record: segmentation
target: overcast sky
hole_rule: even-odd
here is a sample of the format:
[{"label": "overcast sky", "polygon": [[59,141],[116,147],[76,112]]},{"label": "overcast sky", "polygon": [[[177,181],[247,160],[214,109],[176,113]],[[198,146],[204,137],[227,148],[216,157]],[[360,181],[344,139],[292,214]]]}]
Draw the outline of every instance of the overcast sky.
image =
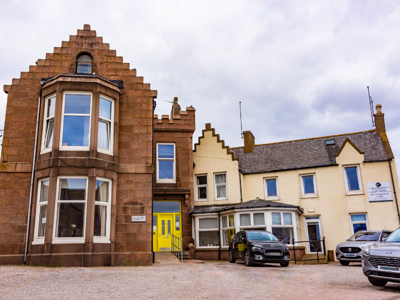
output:
[{"label": "overcast sky", "polygon": [[[400,88],[400,46],[399,39],[400,17],[400,1],[281,1],[257,0],[245,1],[170,1],[105,1],[101,0],[93,1],[13,1],[1,0],[0,37],[1,48],[0,65],[0,83],[9,84],[38,59],[53,51],[85,24],[90,24],[92,29],[133,68],[158,92],[156,114],[169,114],[172,99],[177,95],[182,108],[192,105],[196,108],[196,123],[195,142],[207,122],[211,124],[231,148],[241,146],[239,114],[239,101],[242,101],[243,130],[252,130],[258,144],[361,131],[372,129],[367,91],[369,85],[374,102],[382,104],[385,115],[387,132],[396,157],[400,157],[400,125],[398,121]],[[0,130],[3,126],[6,103],[6,93],[0,93]]]}]

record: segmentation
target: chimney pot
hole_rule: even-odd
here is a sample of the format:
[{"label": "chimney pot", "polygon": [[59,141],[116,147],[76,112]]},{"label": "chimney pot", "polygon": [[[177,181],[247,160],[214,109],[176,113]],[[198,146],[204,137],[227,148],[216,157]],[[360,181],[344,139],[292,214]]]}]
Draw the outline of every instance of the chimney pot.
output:
[{"label": "chimney pot", "polygon": [[244,153],[252,153],[254,149],[255,145],[255,138],[251,131],[245,131],[243,132],[244,138]]}]

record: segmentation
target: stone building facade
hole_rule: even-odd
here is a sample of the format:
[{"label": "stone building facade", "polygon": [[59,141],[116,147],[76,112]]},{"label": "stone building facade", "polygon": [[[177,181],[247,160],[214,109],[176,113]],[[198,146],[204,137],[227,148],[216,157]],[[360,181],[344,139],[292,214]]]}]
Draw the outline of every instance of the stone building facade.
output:
[{"label": "stone building facade", "polygon": [[[191,243],[191,225],[188,214],[192,199],[193,166],[191,141],[195,126],[195,110],[191,107],[170,117],[164,116],[159,121],[154,114],[156,92],[126,63],[87,25],[82,29],[44,58],[40,59],[17,79],[13,79],[11,84],[3,87],[8,96],[0,170],[0,264],[20,264],[81,266],[112,265],[150,265],[153,260],[152,232],[153,208],[153,197],[160,200],[173,199],[183,208],[179,214],[180,228],[186,244]],[[158,183],[157,144],[168,144],[174,149],[173,182]],[[163,161],[161,165],[167,179],[171,164]]]}]

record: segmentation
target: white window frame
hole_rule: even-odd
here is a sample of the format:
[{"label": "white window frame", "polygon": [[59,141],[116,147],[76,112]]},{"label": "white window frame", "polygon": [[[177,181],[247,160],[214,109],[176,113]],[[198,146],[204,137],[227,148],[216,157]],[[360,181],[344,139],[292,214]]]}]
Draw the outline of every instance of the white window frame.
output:
[{"label": "white window frame", "polygon": [[[93,104],[93,95],[91,92],[77,91],[67,91],[63,93],[62,110],[61,121],[60,142],[60,150],[67,151],[89,151],[90,145],[91,131],[91,127]],[[64,146],[62,145],[63,139],[64,119],[65,113],[64,115],[65,105],[65,99],[66,95],[70,95],[72,94],[85,95],[89,95],[91,96],[90,107],[90,113],[88,114],[67,114],[67,116],[89,116],[89,135],[88,139],[89,143],[88,146]]]},{"label": "white window frame", "polygon": [[[176,147],[175,143],[157,143],[156,147],[157,155],[156,153],[157,165],[157,183],[176,183]],[[173,161],[173,179],[160,179],[159,176],[159,161]],[[158,158],[158,146],[160,145],[173,145],[174,147],[174,157],[173,159],[169,158]]]},{"label": "white window frame", "polygon": [[[358,165],[345,165],[344,167],[343,165],[344,185],[345,183],[346,194],[349,195],[364,194],[363,189],[361,177],[360,166]],[[361,189],[352,191],[349,189],[348,182],[346,168],[350,168],[352,167],[356,167],[357,169],[357,176],[359,187]]]},{"label": "white window frame", "polygon": [[[264,178],[264,183],[265,199],[268,200],[279,200],[280,198],[279,190],[279,186],[278,177],[268,177]],[[276,184],[276,186],[277,196],[268,196],[268,192],[267,183],[268,180],[275,180]]]},{"label": "white window frame", "polygon": [[[366,224],[367,231],[368,229],[369,231],[369,226],[368,217],[367,213],[359,212],[361,213],[353,213],[349,214],[351,230],[352,234],[356,233],[354,231],[353,223],[354,224]],[[366,219],[366,221],[352,221],[351,218],[352,215],[365,215]]]},{"label": "white window frame", "polygon": [[46,148],[47,128],[47,121],[51,119],[53,119],[53,142],[54,140],[54,135],[55,133],[54,128],[54,124],[56,112],[56,110],[54,110],[54,116],[49,118],[47,117],[48,109],[48,102],[49,100],[54,98],[54,106],[55,106],[57,101],[56,97],[56,93],[46,97],[45,100],[44,106],[43,123],[42,137],[41,150],[41,154],[49,152],[53,151],[52,150],[52,144],[51,146]]},{"label": "white window frame", "polygon": [[[227,172],[221,172],[217,173],[214,173],[214,184],[215,200],[224,200],[228,199],[228,192],[227,183],[228,179]],[[217,197],[217,186],[225,186],[226,192],[226,197]],[[216,181],[216,175],[222,175],[225,174],[226,182],[221,184],[222,183],[217,184]]]},{"label": "white window frame", "polygon": [[[297,238],[297,226],[296,222],[297,222],[296,218],[296,214],[294,212],[286,211],[272,211],[270,212],[271,222],[271,233],[273,233],[273,228],[292,228],[293,236],[293,237],[294,242]],[[291,214],[292,224],[293,225],[284,225],[283,216],[284,213]],[[281,225],[274,225],[272,215],[274,213],[280,213]],[[289,245],[293,245],[291,244],[286,244]]]},{"label": "white window frame", "polygon": [[[227,248],[229,247],[229,243],[228,245],[223,245],[224,239],[224,231],[232,230],[232,228],[235,232],[235,234],[237,233],[236,226],[236,222],[237,222],[235,213],[228,213],[230,214],[221,215],[220,218],[221,229],[220,233],[221,239],[221,248]],[[233,226],[229,226],[229,217],[232,216],[233,216],[234,220],[234,224]],[[222,221],[225,216],[227,219],[227,227],[223,227],[223,221]]]},{"label": "white window frame", "polygon": [[[38,228],[39,224],[40,208],[42,206],[47,206],[47,208],[48,209],[48,201],[46,202],[40,202],[40,199],[42,184],[43,181],[49,181],[49,189],[50,187],[50,178],[43,178],[38,181],[37,201],[36,212],[35,220],[34,239],[32,243],[33,245],[36,244],[44,244],[44,242],[45,236],[41,237],[38,237]],[[47,209],[47,217],[48,217],[48,212],[49,212]]]},{"label": "white window frame", "polygon": [[[87,212],[88,190],[88,186],[89,178],[84,176],[59,176],[57,179],[57,189],[55,203],[54,223],[53,226],[53,244],[85,243],[86,230]],[[58,206],[59,200],[59,191],[60,179],[86,179],[86,185],[85,206],[85,210],[83,224],[83,237],[56,237],[57,231]],[[63,203],[82,203],[82,200],[63,200]]]},{"label": "white window frame", "polygon": [[[199,232],[202,231],[206,231],[204,232],[210,231],[214,231],[218,233],[219,230],[218,227],[214,228],[202,229],[199,228],[199,220],[202,219],[215,218],[217,221],[217,225],[219,221],[218,219],[218,215],[216,214],[211,214],[213,215],[208,215],[196,216],[196,247],[200,248],[217,249],[220,247],[218,246],[200,246],[199,243]],[[220,238],[219,239],[220,241]]]},{"label": "white window frame", "polygon": [[[94,236],[94,232],[93,235],[93,242],[96,243],[110,243],[110,234],[111,220],[111,216],[112,186],[112,181],[113,180],[104,178],[98,177],[96,177],[96,180],[107,182],[109,183],[109,187],[108,194],[109,200],[107,203],[95,201],[95,208],[96,210],[96,205],[103,206],[107,207],[107,213],[106,232],[106,236]],[[97,190],[93,191],[96,192],[96,191]]]},{"label": "white window frame", "polygon": [[[314,173],[310,173],[306,174],[301,174],[300,177],[300,183],[302,195],[302,198],[309,198],[318,197],[317,187],[316,180],[316,174]],[[314,193],[307,193],[307,195],[304,191],[304,188],[303,177],[310,177],[308,176],[313,176]]]},{"label": "white window frame", "polygon": [[[265,211],[251,211],[253,212],[248,211],[244,211],[239,213],[238,214],[238,219],[239,227],[239,231],[249,229],[255,229],[259,228],[265,230],[267,229],[266,215]],[[264,216],[264,225],[254,225],[254,214],[263,214]],[[250,214],[250,221],[251,225],[242,226],[240,218],[241,215],[247,215],[245,214]]]},{"label": "white window frame", "polygon": [[[98,122],[104,121],[110,123],[110,128],[109,145],[109,149],[107,150],[108,149],[100,148],[97,144],[97,151],[103,153],[111,155],[113,155],[113,151],[114,133],[114,110],[115,100],[109,97],[102,94],[101,93],[99,100],[99,118]],[[102,98],[106,100],[111,102],[111,118],[110,120],[103,117],[100,117],[100,98]],[[98,129],[99,131],[99,127],[98,125]]]},{"label": "white window frame", "polygon": [[[204,201],[208,201],[208,177],[207,174],[197,174],[196,176],[195,174],[196,191],[196,201],[200,201],[198,202]],[[198,189],[202,187],[205,187],[206,189],[206,198],[199,198],[199,196]],[[207,183],[205,184],[198,185],[197,182],[197,177],[201,177],[199,176],[205,176],[207,181]]]}]

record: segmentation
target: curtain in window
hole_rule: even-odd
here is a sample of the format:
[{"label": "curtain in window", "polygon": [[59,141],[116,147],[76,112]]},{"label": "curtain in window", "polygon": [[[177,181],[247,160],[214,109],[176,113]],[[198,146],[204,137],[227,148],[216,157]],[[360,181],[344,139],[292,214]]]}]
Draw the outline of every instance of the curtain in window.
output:
[{"label": "curtain in window", "polygon": [[251,224],[250,218],[250,214],[241,214],[240,217],[240,226],[250,226]]},{"label": "curtain in window", "polygon": [[217,186],[217,198],[225,198],[226,196],[226,186],[224,185],[220,185],[222,186]]},{"label": "curtain in window", "polygon": [[226,174],[217,174],[219,175],[215,175],[215,178],[216,184],[222,184],[226,183]]},{"label": "curtain in window", "polygon": [[99,121],[98,132],[98,147],[101,148],[109,150],[110,123],[107,122]]},{"label": "curtain in window", "polygon": [[280,213],[272,213],[272,224],[275,225],[281,225],[281,217]]},{"label": "curtain in window", "polygon": [[52,119],[47,121],[47,127],[46,136],[45,147],[48,148],[52,146],[53,135],[54,119]]}]

